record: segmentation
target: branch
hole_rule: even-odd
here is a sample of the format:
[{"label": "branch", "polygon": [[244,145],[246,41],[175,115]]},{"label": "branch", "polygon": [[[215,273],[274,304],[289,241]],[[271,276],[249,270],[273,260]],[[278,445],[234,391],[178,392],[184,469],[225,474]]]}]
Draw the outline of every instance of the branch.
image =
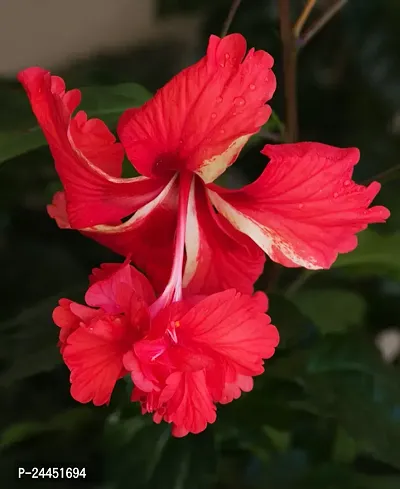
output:
[{"label": "branch", "polygon": [[400,175],[400,164],[398,164],[382,172],[377,174],[370,178],[362,182],[363,185],[367,185],[371,183],[376,180],[380,181],[385,180],[387,181],[388,179],[390,180],[392,178],[387,178],[393,176],[397,174]]},{"label": "branch", "polygon": [[311,12],[317,1],[318,0],[307,0],[307,2],[303,10],[295,24],[294,28],[293,29],[293,34],[296,39],[300,36],[301,31]]},{"label": "branch", "polygon": [[285,120],[286,129],[285,136],[285,141],[289,143],[297,141],[298,135],[297,106],[296,79],[296,73],[297,57],[295,39],[292,33],[292,29],[290,13],[290,0],[279,0],[279,12],[281,39],[283,47],[284,88],[285,98],[285,111],[286,115]]},{"label": "branch", "polygon": [[228,13],[228,15],[223,25],[223,27],[221,33],[221,38],[226,36],[229,30],[230,26],[232,22],[241,3],[241,0],[233,0],[231,7]]},{"label": "branch", "polygon": [[349,0],[337,0],[320,18],[316,21],[304,35],[302,38],[298,39],[298,48],[304,47],[329,21]]}]

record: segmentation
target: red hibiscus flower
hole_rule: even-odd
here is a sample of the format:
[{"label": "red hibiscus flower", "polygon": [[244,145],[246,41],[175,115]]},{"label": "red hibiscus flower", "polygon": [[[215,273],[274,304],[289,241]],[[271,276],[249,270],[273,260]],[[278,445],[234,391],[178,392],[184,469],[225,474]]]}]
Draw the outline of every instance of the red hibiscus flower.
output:
[{"label": "red hibiscus flower", "polygon": [[83,403],[91,401],[96,405],[108,404],[116,381],[129,371],[135,384],[132,400],[140,400],[144,412],[154,412],[154,420],[158,422],[162,419],[173,424],[173,434],[177,436],[200,432],[216,419],[216,403],[226,403],[238,398],[242,391],[250,391],[253,385],[251,377],[263,373],[263,360],[272,356],[279,340],[277,331],[266,314],[267,300],[264,294],[244,295],[232,289],[203,298],[199,296],[181,300],[173,298],[181,296],[179,280],[173,289],[171,278],[169,290],[157,300],[147,279],[126,262],[122,265],[107,264],[94,271],[85,299],[88,307],[62,298],[53,315],[54,322],[61,328],[60,339],[62,356],[71,373],[71,396]]},{"label": "red hibiscus flower", "polygon": [[58,306],[53,313],[53,320],[60,328],[60,349],[64,360],[71,372],[71,396],[82,404],[91,401],[97,406],[108,403],[116,381],[127,373],[123,366],[122,357],[132,346],[133,342],[142,338],[149,326],[149,318],[147,306],[156,300],[153,289],[145,277],[128,263],[121,265],[104,263],[100,269],[94,270],[90,280],[91,284],[85,296],[86,306],[78,304],[67,299],[61,299]]},{"label": "red hibiscus flower", "polygon": [[272,70],[273,60],[266,52],[250,50],[246,57],[246,42],[240,34],[233,34],[222,39],[211,35],[205,57],[173,78],[148,102],[138,109],[130,109],[123,114],[118,126],[118,133],[129,160],[142,176],[131,179],[121,179],[123,149],[99,119],[88,120],[83,111],[73,115],[81,97],[78,90],[67,92],[63,81],[38,68],[25,69],[18,75],[27,92],[34,111],[49,143],[65,192],[56,195],[49,210],[60,226],[77,229],[123,255],[131,253],[136,264],[145,271],[158,291],[162,291],[172,268],[174,235],[177,231],[177,204],[186,174],[190,181],[185,238],[185,260],[183,282],[187,294],[208,294],[232,287],[244,293],[250,293],[263,268],[265,252],[275,261],[286,266],[302,266],[310,269],[329,268],[339,254],[351,251],[357,244],[356,233],[366,228],[369,223],[382,222],[390,215],[386,208],[379,206],[368,208],[381,187],[377,181],[365,187],[352,182],[352,171],[359,158],[358,149],[341,149],[317,143],[266,146],[262,152],[271,159],[257,181],[239,190],[225,190],[212,182],[236,159],[244,144],[269,118],[272,109],[265,103],[273,96],[276,84]]}]

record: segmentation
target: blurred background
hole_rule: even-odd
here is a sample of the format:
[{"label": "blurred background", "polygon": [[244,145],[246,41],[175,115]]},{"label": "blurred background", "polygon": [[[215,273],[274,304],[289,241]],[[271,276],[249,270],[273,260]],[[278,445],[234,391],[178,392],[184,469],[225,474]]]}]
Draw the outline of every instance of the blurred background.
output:
[{"label": "blurred background", "polygon": [[[203,56],[209,34],[219,34],[232,2],[226,0],[0,0],[0,300],[0,478],[2,488],[32,487],[114,489],[293,489],[400,489],[400,481],[400,185],[400,2],[396,0],[349,0],[298,53],[298,96],[299,140],[313,140],[340,146],[358,146],[362,159],[355,172],[355,181],[365,183],[376,177],[384,185],[375,203],[387,205],[393,214],[386,225],[374,226],[361,234],[358,250],[339,258],[332,270],[315,273],[267,266],[257,286],[261,291],[272,284],[270,315],[283,337],[276,356],[268,362],[265,374],[256,380],[254,391],[229,405],[220,407],[217,423],[202,434],[173,441],[167,425],[155,426],[129,402],[130,383],[121,381],[108,408],[77,404],[70,396],[68,374],[56,347],[58,328],[51,323],[51,312],[61,296],[82,300],[90,270],[102,262],[121,259],[75,232],[59,230],[44,208],[60,185],[49,153],[24,94],[14,79],[18,70],[35,64],[64,77],[69,88],[83,88],[83,110],[106,121],[113,130],[122,110],[142,103],[179,70]],[[282,56],[277,0],[243,0],[229,31],[243,33],[250,46],[266,50],[274,56],[278,89],[271,103],[276,116],[247,146],[237,163],[225,174],[223,184],[234,187],[255,180],[267,163],[259,153],[264,144],[281,139],[279,119],[285,123]],[[86,467],[86,477],[73,480],[17,480],[17,466]],[[309,18],[305,32],[338,2],[331,0],[318,0]],[[306,1],[292,0],[292,22],[296,20]]]}]

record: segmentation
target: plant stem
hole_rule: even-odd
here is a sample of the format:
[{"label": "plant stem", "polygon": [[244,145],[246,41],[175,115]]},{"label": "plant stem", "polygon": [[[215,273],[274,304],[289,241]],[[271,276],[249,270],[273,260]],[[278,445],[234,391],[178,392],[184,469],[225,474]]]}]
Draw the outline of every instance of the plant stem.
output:
[{"label": "plant stem", "polygon": [[287,143],[296,142],[298,135],[297,106],[296,79],[296,73],[297,57],[295,41],[292,30],[290,11],[290,0],[279,0],[279,8],[280,28],[283,51],[284,83],[285,103],[285,129],[285,140]]},{"label": "plant stem", "polygon": [[[290,11],[290,0],[279,0],[278,6],[279,8],[280,30],[283,52],[283,59],[285,106],[285,117],[284,136],[283,138],[286,143],[291,143],[296,141],[298,136],[297,106],[296,79],[296,75],[297,55],[295,41],[292,30],[292,25]],[[267,290],[270,291],[276,288],[281,271],[281,264],[273,263],[268,276]]]},{"label": "plant stem", "polygon": [[300,39],[298,39],[298,48],[301,48],[305,46],[331,19],[347,2],[349,0],[338,0],[320,17]]},{"label": "plant stem", "polygon": [[293,29],[293,35],[296,39],[299,37],[303,27],[317,1],[318,0],[307,0],[307,2],[303,10],[295,24],[294,28]]},{"label": "plant stem", "polygon": [[231,24],[239,7],[241,3],[241,0],[233,0],[227,17],[223,25],[223,27],[221,33],[221,38],[226,36],[229,30]]},{"label": "plant stem", "polygon": [[289,286],[286,291],[285,294],[286,297],[290,297],[294,296],[299,289],[312,277],[315,272],[315,270],[303,270]]},{"label": "plant stem", "polygon": [[376,180],[387,180],[387,178],[392,176],[394,174],[398,173],[399,177],[400,175],[400,164],[397,164],[389,169],[377,174],[362,182],[363,185],[367,185]]}]

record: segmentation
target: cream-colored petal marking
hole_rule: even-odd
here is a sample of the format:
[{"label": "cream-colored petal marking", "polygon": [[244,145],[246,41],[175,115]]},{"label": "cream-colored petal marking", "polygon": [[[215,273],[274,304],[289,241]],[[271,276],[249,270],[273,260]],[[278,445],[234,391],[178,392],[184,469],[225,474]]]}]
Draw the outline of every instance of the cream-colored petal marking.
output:
[{"label": "cream-colored petal marking", "polygon": [[205,160],[202,164],[196,171],[196,172],[202,179],[205,183],[211,183],[223,173],[235,157],[241,150],[252,134],[242,136],[235,140],[222,154],[214,156],[208,160]]},{"label": "cream-colored petal marking", "polygon": [[306,252],[302,255],[295,251],[292,245],[286,241],[272,229],[266,226],[261,224],[242,213],[229,204],[216,193],[208,189],[208,194],[211,201],[218,211],[237,229],[251,238],[272,260],[277,261],[274,249],[277,249],[296,265],[309,269],[322,269],[316,263],[316,259],[311,256],[305,257],[308,253]]},{"label": "cream-colored petal marking", "polygon": [[152,201],[142,207],[136,211],[134,215],[127,221],[117,226],[103,225],[98,225],[81,229],[79,230],[82,231],[99,232],[113,234],[122,232],[129,229],[135,222],[139,221],[152,211],[167,197],[171,190],[177,178],[177,174],[172,177],[172,178],[159,195]]},{"label": "cream-colored petal marking", "polygon": [[188,202],[187,216],[185,236],[186,261],[183,278],[183,287],[185,287],[189,284],[195,273],[198,265],[198,255],[200,243],[200,236],[198,222],[196,214],[195,195],[195,181],[193,178],[191,185]]}]

